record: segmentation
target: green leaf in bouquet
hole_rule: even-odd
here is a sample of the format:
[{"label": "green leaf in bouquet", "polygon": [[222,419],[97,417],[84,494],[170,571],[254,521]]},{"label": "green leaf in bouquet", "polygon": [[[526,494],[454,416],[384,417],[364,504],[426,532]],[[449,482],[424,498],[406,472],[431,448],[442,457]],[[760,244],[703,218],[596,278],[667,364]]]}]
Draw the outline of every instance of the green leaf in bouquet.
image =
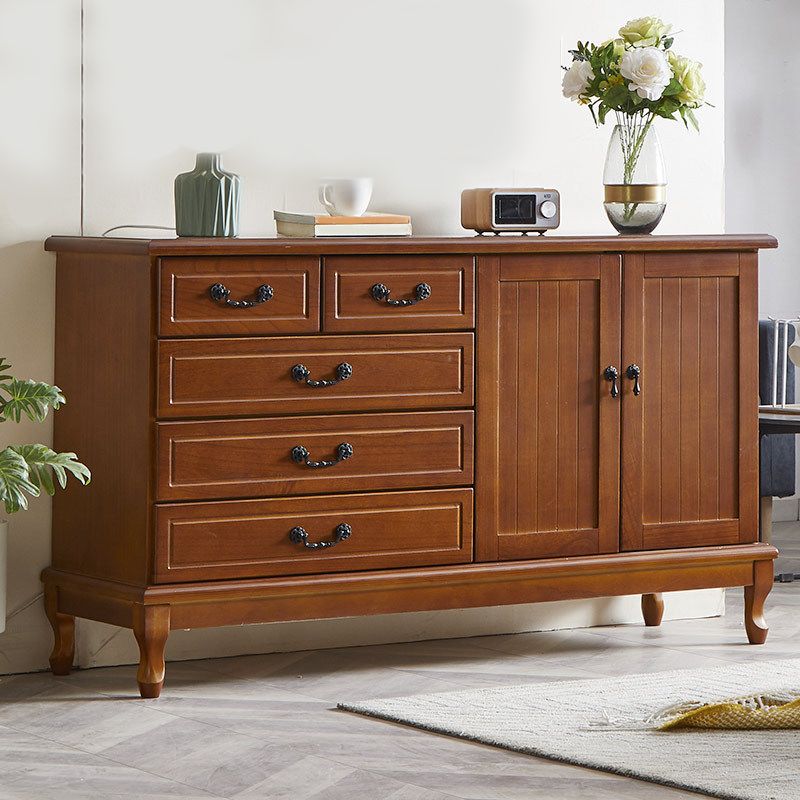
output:
[{"label": "green leaf in bouquet", "polygon": [[685,119],[687,119],[693,128],[698,132],[700,130],[698,121],[694,112],[694,110],[688,107],[681,107],[685,115]]},{"label": "green leaf in bouquet", "polygon": [[664,37],[663,40],[663,46],[665,50],[669,50],[674,42],[674,37]]},{"label": "green leaf in bouquet", "polygon": [[664,90],[662,96],[667,97],[671,97],[677,95],[683,91],[683,87],[681,83],[674,77],[673,77],[667,86]]},{"label": "green leaf in bouquet", "polygon": [[610,87],[608,91],[603,95],[602,100],[605,105],[610,109],[619,110],[627,103],[630,93],[626,86],[619,84]]}]

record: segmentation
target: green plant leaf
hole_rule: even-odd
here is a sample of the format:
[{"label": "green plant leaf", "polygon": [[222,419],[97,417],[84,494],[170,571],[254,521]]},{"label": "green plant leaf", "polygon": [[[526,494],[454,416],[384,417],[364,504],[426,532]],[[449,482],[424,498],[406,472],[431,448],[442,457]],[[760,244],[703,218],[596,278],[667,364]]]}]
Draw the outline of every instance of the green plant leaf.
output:
[{"label": "green plant leaf", "polygon": [[23,415],[35,422],[41,422],[46,418],[49,408],[57,409],[66,401],[60,389],[43,382],[11,378],[9,382],[0,387],[8,394],[8,398],[0,398],[0,420],[11,420],[18,423]]},{"label": "green plant leaf", "polygon": [[665,97],[671,97],[676,95],[683,91],[683,87],[681,83],[674,77],[673,77],[667,86],[664,90],[662,96]]},{"label": "green plant leaf", "polygon": [[42,489],[51,497],[55,492],[53,474],[63,490],[66,486],[69,473],[82,484],[88,484],[91,478],[91,473],[85,465],[78,461],[75,453],[57,453],[47,446],[40,444],[11,446],[10,449],[21,457],[25,463],[30,483],[38,489]]},{"label": "green plant leaf", "polygon": [[28,508],[28,499],[26,495],[36,496],[40,495],[40,490],[29,478],[28,465],[24,458],[10,446],[0,451],[0,500],[4,504],[6,513],[10,514]]},{"label": "green plant leaf", "polygon": [[665,50],[669,50],[674,42],[674,37],[665,37],[663,40],[663,46]]},{"label": "green plant leaf", "polygon": [[610,109],[619,110],[627,103],[630,93],[626,86],[618,84],[610,88],[605,94],[602,99],[604,104]]},{"label": "green plant leaf", "polygon": [[684,107],[686,109],[684,111],[685,117],[697,132],[700,130],[698,121],[692,108]]},{"label": "green plant leaf", "polygon": [[[8,372],[12,365],[2,357],[0,357],[0,391],[8,393],[10,389],[10,385],[13,378]],[[0,404],[2,404],[3,400],[2,396],[0,396]]]}]

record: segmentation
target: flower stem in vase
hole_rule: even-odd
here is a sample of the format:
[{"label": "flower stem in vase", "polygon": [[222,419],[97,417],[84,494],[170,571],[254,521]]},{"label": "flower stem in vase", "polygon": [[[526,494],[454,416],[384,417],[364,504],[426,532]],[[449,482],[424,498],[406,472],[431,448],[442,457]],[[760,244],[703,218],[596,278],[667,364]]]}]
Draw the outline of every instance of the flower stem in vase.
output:
[{"label": "flower stem in vase", "polygon": [[[623,153],[623,183],[629,185],[634,183],[634,175],[642,148],[655,116],[653,113],[647,114],[643,112],[633,115],[622,115],[617,112],[618,123],[621,127],[622,133],[620,140]],[[637,209],[639,203],[624,203],[623,219],[627,222],[631,220]]]}]

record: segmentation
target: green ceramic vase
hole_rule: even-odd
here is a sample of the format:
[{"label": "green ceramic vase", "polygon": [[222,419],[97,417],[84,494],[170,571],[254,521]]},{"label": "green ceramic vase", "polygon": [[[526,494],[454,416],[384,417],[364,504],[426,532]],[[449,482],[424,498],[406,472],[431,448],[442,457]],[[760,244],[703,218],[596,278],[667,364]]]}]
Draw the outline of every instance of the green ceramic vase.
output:
[{"label": "green ceramic vase", "polygon": [[222,168],[220,154],[210,153],[199,153],[196,157],[196,165],[192,171],[178,175],[175,180],[174,188],[176,220],[176,231],[178,236],[219,237],[234,237],[238,235],[240,180],[238,175],[226,171]]}]

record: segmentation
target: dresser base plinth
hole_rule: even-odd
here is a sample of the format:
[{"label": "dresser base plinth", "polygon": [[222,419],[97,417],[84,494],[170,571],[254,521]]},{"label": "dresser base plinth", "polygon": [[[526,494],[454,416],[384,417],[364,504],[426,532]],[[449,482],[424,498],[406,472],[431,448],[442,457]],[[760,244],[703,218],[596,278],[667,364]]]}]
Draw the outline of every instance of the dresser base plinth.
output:
[{"label": "dresser base plinth", "polygon": [[766,543],[581,557],[341,574],[143,586],[134,586],[48,569],[42,574],[50,619],[57,637],[52,662],[54,674],[67,674],[72,658],[71,620],[77,616],[133,629],[142,654],[137,676],[142,697],[158,697],[164,678],[164,648],[170,629],[194,628],[489,606],[634,594],[645,595],[645,623],[652,625],[660,615],[655,595],[672,591],[743,586],[745,590],[745,625],[750,643],[763,644],[768,633],[762,610],[772,584],[772,562],[778,551]]}]

